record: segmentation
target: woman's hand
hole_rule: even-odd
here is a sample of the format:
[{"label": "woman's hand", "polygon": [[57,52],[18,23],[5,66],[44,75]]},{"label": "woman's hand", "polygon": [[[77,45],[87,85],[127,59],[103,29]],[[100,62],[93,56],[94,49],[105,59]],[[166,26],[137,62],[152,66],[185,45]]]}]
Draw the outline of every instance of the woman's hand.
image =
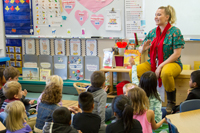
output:
[{"label": "woman's hand", "polygon": [[79,107],[73,106],[69,106],[71,107],[68,107],[69,110],[75,114],[78,113],[82,113],[82,111]]},{"label": "woman's hand", "polygon": [[147,50],[151,47],[151,43],[150,45],[151,41],[151,40],[148,39],[147,42],[146,40],[142,46],[140,46],[139,51],[141,53],[142,53]]},{"label": "woman's hand", "polygon": [[160,76],[160,75],[162,68],[161,66],[158,66],[155,72],[155,73],[158,79]]}]

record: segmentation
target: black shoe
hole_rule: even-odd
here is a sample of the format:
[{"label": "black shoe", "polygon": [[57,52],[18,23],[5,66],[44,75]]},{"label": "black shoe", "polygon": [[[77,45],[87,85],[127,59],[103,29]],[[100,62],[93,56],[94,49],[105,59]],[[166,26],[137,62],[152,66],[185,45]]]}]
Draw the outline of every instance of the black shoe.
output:
[{"label": "black shoe", "polygon": [[167,114],[170,114],[172,112],[172,108],[176,105],[176,88],[174,91],[170,92],[165,92],[167,93],[167,97],[168,103],[166,108]]}]

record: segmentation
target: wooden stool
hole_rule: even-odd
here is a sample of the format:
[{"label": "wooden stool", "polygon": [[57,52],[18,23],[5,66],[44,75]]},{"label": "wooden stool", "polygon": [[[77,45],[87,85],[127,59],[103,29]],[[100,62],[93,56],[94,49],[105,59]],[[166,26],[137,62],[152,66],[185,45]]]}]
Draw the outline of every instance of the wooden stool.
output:
[{"label": "wooden stool", "polygon": [[[179,76],[178,75],[175,79],[176,95],[176,105],[180,105],[180,103],[186,100],[187,96],[187,90],[190,89],[189,84],[190,77],[191,73],[195,70],[182,70],[182,71]],[[162,103],[162,106],[166,106],[167,104],[167,96],[165,92],[165,102]]]}]

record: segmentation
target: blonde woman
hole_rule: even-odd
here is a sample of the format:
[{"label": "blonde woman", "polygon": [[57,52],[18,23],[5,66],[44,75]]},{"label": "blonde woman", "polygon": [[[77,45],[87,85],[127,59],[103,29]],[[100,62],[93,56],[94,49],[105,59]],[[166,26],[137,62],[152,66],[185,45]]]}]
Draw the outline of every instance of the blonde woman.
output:
[{"label": "blonde woman", "polygon": [[7,105],[5,109],[5,111],[8,115],[6,119],[6,126],[7,132],[5,133],[32,133],[31,127],[26,123],[27,117],[25,110],[25,108],[24,104],[20,101],[17,100],[8,104]]},{"label": "blonde woman", "polygon": [[[142,74],[148,71],[153,71],[156,75],[159,82],[159,86],[163,85],[167,94],[167,98],[168,102],[166,110],[169,114],[176,103],[176,92],[174,78],[180,74],[182,70],[181,56],[181,52],[184,47],[185,42],[184,41],[183,36],[178,28],[172,25],[176,22],[176,16],[174,8],[172,6],[168,5],[169,6],[162,6],[158,8],[155,14],[155,22],[157,26],[157,28],[152,29],[148,34],[139,48],[140,53],[144,53],[144,51],[148,50],[148,55],[150,59],[143,63],[137,66],[137,74],[139,78],[143,75]],[[130,72],[130,78],[131,76],[131,70]]]},{"label": "blonde woman", "polygon": [[[62,89],[63,87],[63,81],[61,77],[57,75],[53,75],[49,77],[48,77],[46,81],[46,86],[53,82],[57,85],[61,86]],[[37,104],[36,111],[38,111],[38,106],[41,101],[41,100],[43,93],[42,91],[42,93],[37,100]],[[62,105],[62,98],[61,101],[58,103],[61,107]]]}]

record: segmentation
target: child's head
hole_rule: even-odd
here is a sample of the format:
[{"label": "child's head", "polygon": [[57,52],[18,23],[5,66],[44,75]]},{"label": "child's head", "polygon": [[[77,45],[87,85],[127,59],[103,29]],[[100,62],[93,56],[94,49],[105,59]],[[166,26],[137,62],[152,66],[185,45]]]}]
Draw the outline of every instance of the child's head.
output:
[{"label": "child's head", "polygon": [[23,128],[24,128],[23,122],[24,124],[25,119],[27,119],[27,114],[26,116],[25,108],[24,104],[20,101],[16,100],[17,101],[14,101],[10,103],[8,103],[5,109],[5,111],[8,115],[6,119],[6,129],[12,132],[19,130]]},{"label": "child's head", "polygon": [[128,97],[121,95],[116,97],[115,97],[112,102],[112,109],[114,113],[114,114],[118,119],[122,119],[125,127],[124,126],[125,131],[124,131],[125,133],[130,131],[133,123],[133,108],[131,104],[131,102],[128,98]]},{"label": "child's head", "polygon": [[91,83],[93,87],[99,88],[103,86],[105,82],[105,74],[104,76],[103,72],[99,71],[94,71],[91,76]]},{"label": "child's head", "polygon": [[191,73],[191,77],[189,83],[190,87],[193,88],[200,87],[200,70],[197,70]]},{"label": "child's head", "polygon": [[134,114],[143,114],[145,110],[147,110],[149,107],[149,101],[147,96],[146,95],[145,91],[139,87],[135,87],[135,88],[128,91],[128,98],[132,101],[133,111],[134,109]]},{"label": "child's head", "polygon": [[78,106],[84,111],[82,112],[87,111],[92,111],[94,107],[94,102],[93,95],[89,92],[83,92],[79,95],[78,102]]},{"label": "child's head", "polygon": [[127,95],[129,90],[135,88],[133,87],[137,87],[137,85],[133,83],[127,83],[129,84],[125,84],[123,87],[123,91],[124,95],[128,96]]},{"label": "child's head", "polygon": [[7,99],[14,99],[12,98],[21,99],[22,97],[22,91],[21,84],[19,82],[15,81],[10,81],[6,83],[3,87],[3,93]]},{"label": "child's head", "polygon": [[53,113],[53,122],[56,123],[68,125],[71,125],[71,114],[69,110],[67,109],[69,108],[64,107],[60,107],[56,109],[55,109]]},{"label": "child's head", "polygon": [[52,82],[46,86],[44,91],[43,92],[42,99],[41,97],[41,102],[49,104],[56,104],[60,102],[62,97],[62,88],[61,86],[56,84],[57,83]]},{"label": "child's head", "polygon": [[6,81],[18,81],[18,78],[20,74],[18,69],[14,67],[10,66],[6,68],[5,69],[3,73],[4,77],[5,77]]},{"label": "child's head", "polygon": [[57,75],[51,75],[53,76],[49,76],[46,80],[46,85],[51,84],[49,83],[53,82],[57,85],[63,86],[63,81],[61,77]]},{"label": "child's head", "polygon": [[155,73],[151,71],[147,71],[149,72],[146,72],[141,76],[139,86],[145,91],[148,98],[151,96],[153,96],[157,99],[161,101],[161,100],[158,94],[157,89],[157,78]]},{"label": "child's head", "polygon": [[4,68],[0,68],[0,85],[4,85],[6,82],[5,77],[3,75]]}]

